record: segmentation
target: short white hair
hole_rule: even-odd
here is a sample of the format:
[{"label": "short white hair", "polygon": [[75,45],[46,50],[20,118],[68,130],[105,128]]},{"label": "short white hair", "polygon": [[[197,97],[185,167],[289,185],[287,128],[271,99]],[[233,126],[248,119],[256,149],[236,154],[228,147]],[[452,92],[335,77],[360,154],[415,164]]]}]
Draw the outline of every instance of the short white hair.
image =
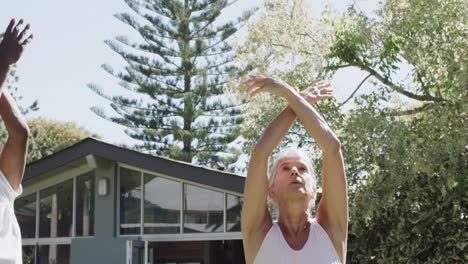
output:
[{"label": "short white hair", "polygon": [[[308,171],[313,181],[309,184],[314,184],[317,188],[316,173],[312,161],[308,155],[302,150],[298,148],[294,147],[290,147],[281,151],[277,154],[276,154],[270,167],[269,174],[269,184],[270,188],[273,185],[277,172],[279,161],[285,157],[290,156],[298,156],[302,158],[305,162],[307,167],[308,167]],[[310,200],[308,213],[311,217],[311,209],[315,207],[316,198]],[[272,198],[275,209],[279,215],[278,207],[275,201]]]},{"label": "short white hair", "polygon": [[276,154],[270,167],[269,174],[269,186],[272,186],[275,178],[279,163],[279,161],[285,157],[290,156],[298,156],[304,159],[305,162],[308,168],[309,173],[312,177],[312,179],[316,184],[316,175],[314,167],[311,160],[307,154],[302,150],[298,148],[294,147],[292,147],[282,150],[277,154]]}]

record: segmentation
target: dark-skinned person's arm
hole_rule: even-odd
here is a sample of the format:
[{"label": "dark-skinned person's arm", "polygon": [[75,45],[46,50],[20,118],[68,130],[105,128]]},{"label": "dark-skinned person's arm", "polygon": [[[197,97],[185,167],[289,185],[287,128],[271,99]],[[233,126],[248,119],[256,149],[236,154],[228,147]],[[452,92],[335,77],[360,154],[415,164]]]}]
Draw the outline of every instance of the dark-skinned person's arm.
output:
[{"label": "dark-skinned person's arm", "polygon": [[29,23],[22,30],[20,26],[24,23],[22,19],[17,23],[13,18],[10,22],[0,43],[0,116],[8,133],[8,138],[0,154],[0,170],[6,178],[14,190],[18,191],[20,187],[25,169],[27,150],[27,145],[29,130],[25,120],[18,108],[14,100],[5,88],[10,71],[13,66],[20,58],[29,42],[32,40],[32,35],[25,37],[30,27]]}]

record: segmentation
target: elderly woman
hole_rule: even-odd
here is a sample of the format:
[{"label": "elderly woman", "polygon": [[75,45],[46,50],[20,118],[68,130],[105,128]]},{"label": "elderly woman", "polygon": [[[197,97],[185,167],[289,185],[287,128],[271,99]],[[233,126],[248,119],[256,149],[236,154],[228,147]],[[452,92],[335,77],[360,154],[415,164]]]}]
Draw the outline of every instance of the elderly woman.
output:
[{"label": "elderly woman", "polygon": [[[311,105],[320,100],[332,97],[329,84],[317,84],[300,93],[290,86],[280,81],[264,76],[251,75],[245,83],[248,85],[247,92],[252,96],[261,92],[268,92],[287,99],[288,105],[267,128],[252,153],[245,185],[244,202],[241,223],[246,263],[269,264],[282,263],[286,264],[297,263],[312,263],[316,264],[345,263],[348,227],[348,215],[347,184],[340,142],[323,119]],[[317,190],[314,170],[310,160],[304,152],[296,149],[289,149],[279,154],[272,167],[271,173],[268,172],[269,158],[275,148],[286,134],[297,116],[310,134],[322,149],[322,195],[315,219],[310,217],[310,211],[315,202]],[[267,195],[271,198],[278,207],[279,215],[277,222],[273,222],[267,206]]]}]

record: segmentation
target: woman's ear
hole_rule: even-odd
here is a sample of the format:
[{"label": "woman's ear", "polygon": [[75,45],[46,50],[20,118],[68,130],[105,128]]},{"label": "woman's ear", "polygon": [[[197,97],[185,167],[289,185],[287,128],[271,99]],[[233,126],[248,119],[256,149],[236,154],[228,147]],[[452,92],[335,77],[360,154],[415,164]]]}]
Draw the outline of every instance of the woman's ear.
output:
[{"label": "woman's ear", "polygon": [[317,186],[314,184],[312,192],[312,196],[315,201],[317,199],[317,195],[318,191]]},{"label": "woman's ear", "polygon": [[273,186],[269,186],[267,189],[267,194],[269,198],[274,199],[275,199],[276,194],[275,193]]}]

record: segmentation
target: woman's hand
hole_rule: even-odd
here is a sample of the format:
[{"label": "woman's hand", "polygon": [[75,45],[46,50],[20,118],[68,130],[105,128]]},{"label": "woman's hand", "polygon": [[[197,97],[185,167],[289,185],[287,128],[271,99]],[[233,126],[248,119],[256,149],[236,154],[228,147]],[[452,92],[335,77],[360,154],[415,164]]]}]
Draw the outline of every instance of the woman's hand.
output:
[{"label": "woman's hand", "polygon": [[[258,75],[249,75],[249,79],[243,83],[248,85],[247,92],[251,97],[261,92],[269,92],[276,95],[284,97],[288,92],[298,91],[298,89],[287,84],[279,80],[264,76]],[[333,92],[330,83],[326,82],[319,82],[310,86],[304,90],[299,93],[308,103],[313,104],[325,99],[330,99],[334,97],[331,93]]]},{"label": "woman's hand", "polygon": [[261,92],[268,92],[280,96],[284,97],[288,92],[293,92],[297,90],[295,88],[285,83],[280,80],[272,79],[274,78],[258,75],[249,75],[249,79],[243,83],[247,85],[247,92],[251,97]]},{"label": "woman's hand", "polygon": [[20,31],[20,27],[24,22],[22,18],[16,25],[15,20],[16,19],[12,19],[9,24],[0,43],[0,64],[8,66],[15,64],[19,60],[27,45],[33,38],[32,34],[26,37],[25,37],[30,27],[29,23]]},{"label": "woman's hand", "polygon": [[330,99],[334,97],[331,93],[334,91],[331,87],[330,83],[326,82],[320,82],[310,86],[304,90],[300,92],[300,94],[305,100],[311,104],[315,104],[319,101],[326,99]]}]

